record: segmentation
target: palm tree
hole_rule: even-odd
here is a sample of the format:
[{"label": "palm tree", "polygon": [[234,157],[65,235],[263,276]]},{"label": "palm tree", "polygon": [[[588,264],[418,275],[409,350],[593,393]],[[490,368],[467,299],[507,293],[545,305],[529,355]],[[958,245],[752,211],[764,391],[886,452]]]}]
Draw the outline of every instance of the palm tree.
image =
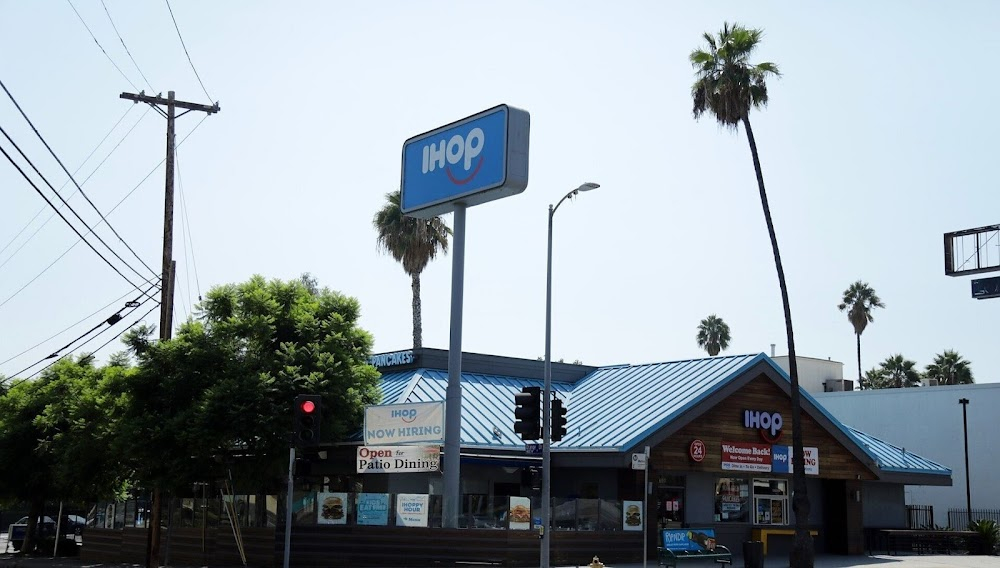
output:
[{"label": "palm tree", "polygon": [[970,367],[970,362],[961,357],[955,350],[945,350],[944,352],[935,356],[934,362],[926,366],[925,377],[929,379],[937,379],[939,385],[973,384],[975,382]]},{"label": "palm tree", "polygon": [[915,368],[916,364],[913,360],[905,359],[900,353],[889,357],[880,364],[880,371],[886,386],[883,388],[903,388],[919,386],[921,377],[920,372]]},{"label": "palm tree", "polygon": [[401,263],[405,272],[411,277],[413,332],[413,348],[422,348],[422,332],[420,286],[420,275],[429,262],[437,256],[438,252],[447,253],[449,236],[453,231],[438,217],[427,219],[419,219],[402,215],[400,204],[400,190],[386,194],[386,204],[374,215],[373,224],[378,232],[378,249],[391,254],[396,261]]},{"label": "palm tree", "polygon": [[884,371],[881,368],[877,367],[867,371],[866,371],[863,378],[859,380],[859,388],[862,390],[874,390],[878,389],[891,388],[885,375]]},{"label": "palm tree", "polygon": [[768,101],[767,78],[780,76],[777,66],[772,62],[751,63],[750,58],[762,38],[762,31],[726,23],[716,38],[708,33],[703,34],[709,49],[695,49],[688,58],[696,70],[696,80],[692,86],[693,114],[696,119],[708,111],[722,125],[735,131],[742,124],[746,133],[752,156],[761,203],[770,239],[782,300],[786,329],[791,387],[792,424],[794,465],[793,476],[793,508],[796,520],[796,533],[790,557],[791,566],[797,568],[811,568],[814,563],[814,550],[812,538],[808,531],[809,503],[806,486],[802,437],[800,396],[792,321],[787,289],[776,236],[770,213],[757,147],[749,119],[750,110],[766,106]]},{"label": "palm tree", "polygon": [[839,311],[848,311],[848,318],[855,330],[857,345],[858,377],[859,385],[861,381],[860,337],[869,322],[873,322],[872,309],[885,307],[873,289],[865,282],[858,280],[850,285],[848,289],[844,291],[842,302],[838,306]]},{"label": "palm tree", "polygon": [[700,321],[696,338],[698,346],[706,350],[711,357],[717,356],[723,350],[727,349],[731,338],[729,326],[720,318],[713,314],[707,318]]}]

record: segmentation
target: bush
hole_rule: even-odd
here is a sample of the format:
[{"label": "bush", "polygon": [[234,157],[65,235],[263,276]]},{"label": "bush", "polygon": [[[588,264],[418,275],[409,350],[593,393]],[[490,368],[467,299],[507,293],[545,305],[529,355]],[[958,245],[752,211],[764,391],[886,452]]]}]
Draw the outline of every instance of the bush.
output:
[{"label": "bush", "polygon": [[1000,543],[1000,525],[994,520],[983,519],[975,521],[969,526],[969,530],[978,533],[974,546],[970,546],[970,553],[984,555],[991,555],[996,553],[997,548]]}]

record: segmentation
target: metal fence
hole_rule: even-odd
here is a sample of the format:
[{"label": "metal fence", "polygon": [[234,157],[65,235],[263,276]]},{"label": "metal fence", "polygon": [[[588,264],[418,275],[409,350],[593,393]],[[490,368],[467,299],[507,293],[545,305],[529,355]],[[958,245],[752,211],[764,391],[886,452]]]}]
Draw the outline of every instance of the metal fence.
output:
[{"label": "metal fence", "polygon": [[907,528],[912,529],[935,529],[934,521],[933,506],[915,505],[907,505]]},{"label": "metal fence", "polygon": [[[948,514],[949,526],[956,529],[967,529],[969,522],[969,518],[968,509],[949,509]],[[988,519],[1000,523],[1000,509],[972,509],[971,513],[971,517],[973,521]]]}]

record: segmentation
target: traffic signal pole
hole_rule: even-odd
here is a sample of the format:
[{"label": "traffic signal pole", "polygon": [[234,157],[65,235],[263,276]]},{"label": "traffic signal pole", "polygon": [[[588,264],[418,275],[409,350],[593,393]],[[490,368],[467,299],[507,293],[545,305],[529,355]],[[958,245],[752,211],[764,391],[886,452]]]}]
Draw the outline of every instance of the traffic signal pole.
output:
[{"label": "traffic signal pole", "polygon": [[283,568],[289,568],[292,520],[293,498],[294,470],[294,466],[296,454],[294,443],[290,443],[288,472],[286,502],[285,529],[284,540]]},{"label": "traffic signal pole", "polygon": [[[159,337],[161,341],[170,340],[172,333],[173,294],[173,263],[172,254],[173,236],[175,145],[175,130],[176,108],[213,114],[221,110],[217,102],[212,106],[176,100],[174,91],[168,91],[167,98],[145,95],[142,91],[138,94],[124,92],[119,95],[121,99],[131,100],[135,103],[148,103],[167,119],[164,215],[161,286]],[[147,536],[147,568],[155,568],[159,567],[159,544],[162,507],[162,498],[160,489],[157,485],[154,490],[149,532]],[[159,106],[166,106],[166,111],[161,110]]]}]

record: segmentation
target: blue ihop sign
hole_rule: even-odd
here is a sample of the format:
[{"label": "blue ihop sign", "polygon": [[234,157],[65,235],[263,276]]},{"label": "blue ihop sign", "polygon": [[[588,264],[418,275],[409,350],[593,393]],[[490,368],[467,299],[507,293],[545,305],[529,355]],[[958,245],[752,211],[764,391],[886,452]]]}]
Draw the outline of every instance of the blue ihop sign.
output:
[{"label": "blue ihop sign", "polygon": [[409,139],[403,145],[402,162],[401,207],[403,214],[420,218],[428,218],[452,211],[455,203],[471,206],[520,193],[526,188],[528,180],[528,150],[530,118],[528,112],[505,105],[501,105]]}]

